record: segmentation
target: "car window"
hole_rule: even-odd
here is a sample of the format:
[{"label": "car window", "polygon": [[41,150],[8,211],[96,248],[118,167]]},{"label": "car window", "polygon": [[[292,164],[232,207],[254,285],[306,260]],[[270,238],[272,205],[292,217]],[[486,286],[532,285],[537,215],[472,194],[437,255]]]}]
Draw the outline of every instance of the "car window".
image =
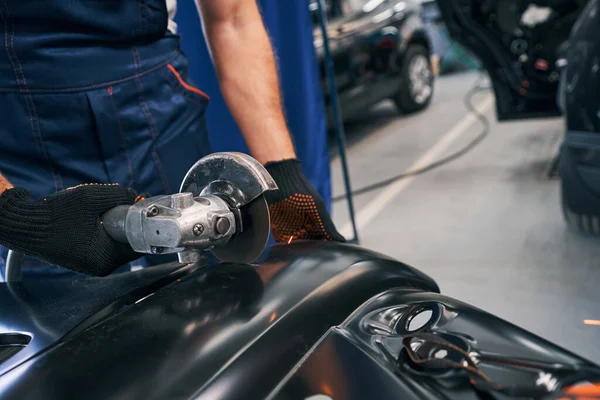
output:
[{"label": "car window", "polygon": [[[324,0],[327,11],[328,20],[334,20],[343,17],[347,17],[362,12],[370,12],[389,0]],[[309,7],[311,11],[314,23],[318,24],[318,9],[317,0],[310,0]]]},{"label": "car window", "polygon": [[388,0],[342,0],[342,8],[345,15],[358,12],[369,12],[373,10]]},{"label": "car window", "polygon": [[[317,0],[311,0],[309,4],[309,9],[311,12],[314,25],[318,24],[319,18],[318,8],[318,4]],[[326,0],[324,1],[326,8],[327,19],[331,19],[333,18],[335,13],[334,10],[331,5],[331,0]]]}]

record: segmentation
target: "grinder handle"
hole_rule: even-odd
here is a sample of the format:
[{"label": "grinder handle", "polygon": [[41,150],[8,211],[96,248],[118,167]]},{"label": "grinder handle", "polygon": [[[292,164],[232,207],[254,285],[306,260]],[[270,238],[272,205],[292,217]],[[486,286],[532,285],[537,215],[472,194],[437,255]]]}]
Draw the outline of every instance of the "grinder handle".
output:
[{"label": "grinder handle", "polygon": [[109,235],[115,240],[124,244],[129,244],[127,237],[125,225],[127,216],[130,206],[123,205],[112,208],[101,216],[101,223]]}]

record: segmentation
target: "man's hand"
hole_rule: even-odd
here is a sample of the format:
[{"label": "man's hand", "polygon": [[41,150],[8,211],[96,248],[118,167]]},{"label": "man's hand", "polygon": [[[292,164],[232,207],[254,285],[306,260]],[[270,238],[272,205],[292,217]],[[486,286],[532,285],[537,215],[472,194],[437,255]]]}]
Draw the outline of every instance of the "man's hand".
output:
[{"label": "man's hand", "polygon": [[140,257],[127,245],[114,241],[101,225],[100,216],[113,207],[133,204],[136,200],[136,193],[132,190],[116,185],[89,184],[63,190],[37,201],[31,199],[29,192],[25,189],[13,188],[5,191],[0,197],[0,244],[23,254],[85,274],[99,276],[106,276],[119,267]]},{"label": "man's hand", "polygon": [[294,240],[330,240],[345,242],[344,238],[338,233],[329,215],[324,202],[302,173],[300,162],[295,159],[291,159],[266,164],[266,168],[278,185],[279,190],[274,192],[267,192],[266,196],[269,206],[274,237],[277,242],[288,242]]}]

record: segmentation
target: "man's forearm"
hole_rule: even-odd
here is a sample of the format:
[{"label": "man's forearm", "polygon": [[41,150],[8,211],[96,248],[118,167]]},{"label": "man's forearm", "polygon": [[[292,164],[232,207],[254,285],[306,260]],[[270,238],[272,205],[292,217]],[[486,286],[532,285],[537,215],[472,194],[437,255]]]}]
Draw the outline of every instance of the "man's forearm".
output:
[{"label": "man's forearm", "polygon": [[257,160],[263,163],[296,157],[282,108],[279,83],[273,50],[257,6],[254,0],[198,0],[202,16],[205,35],[207,39],[225,100],[243,134],[250,151]]},{"label": "man's forearm", "polygon": [[9,189],[13,188],[12,184],[0,173],[0,194]]}]

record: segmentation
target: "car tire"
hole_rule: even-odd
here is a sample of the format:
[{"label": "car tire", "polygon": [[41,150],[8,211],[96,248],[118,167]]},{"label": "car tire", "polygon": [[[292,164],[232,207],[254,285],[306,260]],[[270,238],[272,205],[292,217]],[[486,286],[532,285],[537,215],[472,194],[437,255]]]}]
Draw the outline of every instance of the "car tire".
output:
[{"label": "car tire", "polygon": [[403,113],[408,114],[423,110],[429,105],[433,94],[434,83],[434,79],[429,51],[422,45],[413,44],[409,46],[403,58],[401,69],[401,82],[399,90],[393,99],[399,110]]},{"label": "car tire", "polygon": [[577,232],[590,235],[596,236],[600,236],[600,217],[595,215],[579,214],[570,209],[566,203],[563,197],[562,202],[562,206],[563,216],[568,226]]},{"label": "car tire", "polygon": [[592,236],[600,236],[600,198],[586,183],[581,175],[575,160],[571,154],[569,149],[564,146],[561,150],[559,171],[560,177],[561,205],[564,219],[567,225],[576,232]]}]

